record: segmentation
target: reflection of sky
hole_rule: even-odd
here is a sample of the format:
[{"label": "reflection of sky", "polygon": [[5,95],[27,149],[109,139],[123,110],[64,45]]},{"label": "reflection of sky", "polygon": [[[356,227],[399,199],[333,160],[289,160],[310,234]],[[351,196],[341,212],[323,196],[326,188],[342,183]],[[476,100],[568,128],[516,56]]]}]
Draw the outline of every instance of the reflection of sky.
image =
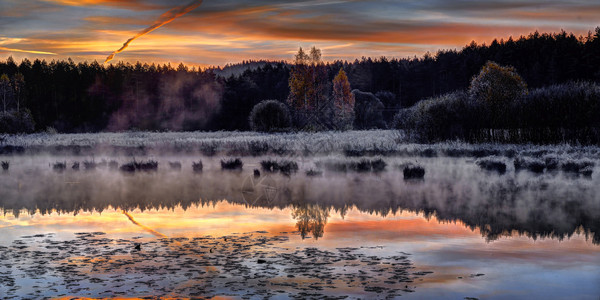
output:
[{"label": "reflection of sky", "polygon": [[[137,40],[116,58],[127,61],[166,62],[206,65],[223,64],[248,59],[290,59],[298,46],[316,45],[324,50],[325,59],[352,59],[363,56],[385,56],[403,57],[417,55],[443,48],[460,48],[472,40],[489,43],[495,37],[502,38],[524,35],[536,30],[555,32],[563,29],[584,35],[597,25],[600,5],[597,1],[515,0],[477,1],[473,0],[381,1],[353,0],[317,1],[312,0],[290,1],[249,1],[227,0],[223,1],[206,1],[196,10]],[[150,25],[163,13],[177,5],[186,5],[189,1],[66,0],[2,0],[0,4],[0,56],[7,56],[50,59],[71,57],[75,60],[103,60],[131,36]],[[57,55],[23,52],[23,51],[51,52]]]},{"label": "reflection of sky", "polygon": [[[599,291],[600,248],[578,234],[564,241],[545,239],[535,241],[523,236],[505,237],[493,242],[486,242],[478,231],[472,231],[459,222],[453,223],[439,223],[434,217],[428,220],[413,213],[405,212],[383,218],[352,209],[343,218],[333,211],[326,226],[324,237],[318,240],[295,237],[289,241],[293,246],[322,247],[326,248],[372,246],[383,246],[388,253],[408,252],[415,266],[415,271],[435,271],[424,277],[424,281],[414,283],[418,288],[413,297],[444,297],[461,299],[467,297],[510,299],[516,297],[529,297],[533,296],[554,299],[567,298],[574,295],[581,299],[597,297]],[[249,209],[223,202],[215,205],[187,209],[136,211],[130,212],[137,222],[170,237],[207,235],[220,236],[228,234],[264,230],[274,234],[295,231],[295,221],[291,216],[292,209]],[[9,244],[21,235],[54,232],[61,238],[71,239],[74,232],[87,231],[104,231],[111,237],[152,236],[141,228],[131,223],[127,217],[117,211],[108,210],[101,213],[81,213],[75,216],[70,214],[34,215],[23,214],[18,218],[8,215],[0,217],[0,232],[3,237],[2,244]],[[470,274],[484,273],[482,277],[469,278]]]}]

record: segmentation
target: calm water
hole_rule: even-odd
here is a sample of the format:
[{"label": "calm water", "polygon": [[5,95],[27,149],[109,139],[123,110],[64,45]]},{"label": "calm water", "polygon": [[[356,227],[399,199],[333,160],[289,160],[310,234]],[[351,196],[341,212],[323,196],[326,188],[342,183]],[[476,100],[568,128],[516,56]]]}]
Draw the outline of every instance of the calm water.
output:
[{"label": "calm water", "polygon": [[[256,178],[252,173],[262,158],[245,158],[242,172],[221,171],[218,159],[203,158],[204,170],[200,175],[191,171],[192,157],[155,157],[159,162],[159,172],[127,174],[106,167],[91,171],[52,171],[51,163],[65,160],[68,166],[79,157],[12,156],[10,170],[0,174],[0,206],[4,212],[0,219],[0,295],[6,298],[145,296],[192,297],[203,296],[307,298],[320,296],[362,298],[438,298],[461,299],[468,297],[484,299],[598,299],[600,295],[600,181],[595,171],[590,179],[557,172],[539,175],[510,169],[503,175],[479,169],[472,160],[460,158],[418,158],[427,171],[424,180],[406,181],[395,166],[416,159],[384,158],[389,166],[381,173],[325,172],[320,177],[308,177],[303,173],[325,158],[298,159],[300,171],[290,176],[263,173]],[[168,161],[181,161],[182,170],[169,170]],[[125,163],[129,158],[117,157],[118,162]]]}]

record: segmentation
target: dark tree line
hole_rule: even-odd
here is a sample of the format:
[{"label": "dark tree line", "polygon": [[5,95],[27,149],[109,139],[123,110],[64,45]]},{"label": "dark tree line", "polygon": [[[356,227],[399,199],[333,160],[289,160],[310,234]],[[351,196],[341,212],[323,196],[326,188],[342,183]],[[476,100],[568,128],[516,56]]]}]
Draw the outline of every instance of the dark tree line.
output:
[{"label": "dark tree line", "polygon": [[[289,95],[289,80],[291,65],[283,62],[249,62],[249,69],[235,65],[235,70],[221,69],[198,70],[181,65],[130,64],[102,65],[97,62],[74,63],[71,59],[64,61],[24,60],[19,63],[9,58],[0,63],[0,75],[6,74],[9,79],[20,73],[25,81],[19,92],[19,106],[30,111],[38,131],[54,128],[60,132],[93,132],[105,130],[249,130],[248,117],[253,106],[266,99],[276,99],[284,103]],[[583,38],[564,32],[553,34],[535,33],[515,39],[495,40],[490,45],[479,45],[473,42],[460,50],[445,50],[418,58],[395,59],[379,58],[363,58],[354,62],[338,61],[325,64],[329,83],[343,68],[353,89],[380,95],[382,113],[388,127],[399,109],[411,106],[420,100],[468,88],[472,78],[488,60],[515,67],[530,89],[577,80],[600,82],[600,27]],[[8,104],[10,109],[16,110],[17,103],[14,98]]]}]

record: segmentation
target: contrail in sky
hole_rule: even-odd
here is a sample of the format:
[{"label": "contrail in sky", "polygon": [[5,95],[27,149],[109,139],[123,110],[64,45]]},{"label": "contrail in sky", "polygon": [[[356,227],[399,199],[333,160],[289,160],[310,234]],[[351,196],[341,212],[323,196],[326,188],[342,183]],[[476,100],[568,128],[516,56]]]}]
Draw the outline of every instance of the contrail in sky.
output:
[{"label": "contrail in sky", "polygon": [[17,49],[4,47],[0,47],[0,51],[18,52],[25,53],[41,54],[50,55],[57,55],[56,53],[40,51],[28,50]]},{"label": "contrail in sky", "polygon": [[124,43],[122,47],[110,54],[107,58],[104,63],[111,61],[115,55],[121,52],[127,48],[131,42],[138,38],[155,30],[181,16],[189,12],[198,7],[202,4],[203,0],[196,0],[185,6],[180,6],[172,9],[162,14],[159,18],[154,24],[138,33],[133,37],[129,39]]}]

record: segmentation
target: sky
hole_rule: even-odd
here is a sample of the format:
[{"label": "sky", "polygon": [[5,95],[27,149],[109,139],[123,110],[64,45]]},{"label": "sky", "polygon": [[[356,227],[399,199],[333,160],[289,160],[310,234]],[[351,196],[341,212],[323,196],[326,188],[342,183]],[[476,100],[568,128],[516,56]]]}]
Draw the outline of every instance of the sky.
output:
[{"label": "sky", "polygon": [[132,41],[127,49],[116,55],[113,61],[183,64],[198,66],[214,66],[254,59],[291,60],[299,48],[315,46],[322,49],[324,60],[352,60],[362,57],[406,57],[421,56],[427,52],[434,53],[441,49],[459,49],[474,40],[478,43],[489,43],[495,38],[519,37],[535,31],[546,32],[558,32],[562,29],[584,36],[600,24],[600,0],[559,1],[555,0],[354,0],[281,0],[205,0],[197,7],[199,1],[177,0],[0,0],[0,60],[11,56],[18,61],[24,58],[53,60],[71,58],[75,61],[97,61],[101,63],[114,51],[122,47],[127,40],[161,20],[161,15],[193,4],[195,8],[161,27]]}]

